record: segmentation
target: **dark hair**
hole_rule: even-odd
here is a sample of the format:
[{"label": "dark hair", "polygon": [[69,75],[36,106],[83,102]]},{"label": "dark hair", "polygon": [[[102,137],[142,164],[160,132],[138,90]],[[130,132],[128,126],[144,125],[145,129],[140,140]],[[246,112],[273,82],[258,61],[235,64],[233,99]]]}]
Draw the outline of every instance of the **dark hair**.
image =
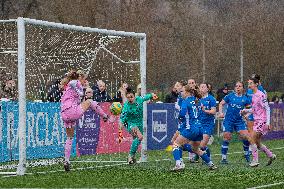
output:
[{"label": "dark hair", "polygon": [[260,75],[256,74],[252,74],[251,77],[252,78],[254,78],[258,80],[259,82],[260,80]]},{"label": "dark hair", "polygon": [[69,76],[70,80],[77,80],[78,79],[80,75],[75,71],[72,71]]},{"label": "dark hair", "polygon": [[256,78],[251,78],[248,80],[252,80],[255,84],[259,84],[259,80]]},{"label": "dark hair", "polygon": [[134,94],[135,96],[135,92],[132,88],[128,87],[126,89],[126,94]]},{"label": "dark hair", "polygon": [[212,84],[208,83],[206,83],[206,84],[208,88],[208,92],[212,92],[213,87]]},{"label": "dark hair", "polygon": [[208,83],[202,83],[199,85],[205,84],[208,89],[209,92],[210,90],[209,85],[211,84]]}]

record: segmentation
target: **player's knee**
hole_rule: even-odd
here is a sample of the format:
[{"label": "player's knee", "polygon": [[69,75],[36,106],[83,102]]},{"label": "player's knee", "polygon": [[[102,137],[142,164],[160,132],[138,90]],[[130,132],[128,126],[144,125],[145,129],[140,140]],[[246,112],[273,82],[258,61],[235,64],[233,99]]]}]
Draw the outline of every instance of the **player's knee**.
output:
[{"label": "player's knee", "polygon": [[228,141],[231,140],[232,137],[230,133],[224,133],[223,139]]},{"label": "player's knee", "polygon": [[173,149],[178,148],[181,146],[181,144],[180,146],[177,142],[173,142]]}]

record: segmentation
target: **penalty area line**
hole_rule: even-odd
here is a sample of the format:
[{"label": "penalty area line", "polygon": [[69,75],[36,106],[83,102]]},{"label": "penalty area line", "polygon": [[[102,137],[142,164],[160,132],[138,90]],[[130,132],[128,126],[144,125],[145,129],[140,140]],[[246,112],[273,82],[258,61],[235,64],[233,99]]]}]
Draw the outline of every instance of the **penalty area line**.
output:
[{"label": "penalty area line", "polygon": [[278,183],[269,184],[265,185],[262,185],[254,187],[248,188],[246,189],[253,189],[266,188],[273,186],[282,185],[284,185],[284,182],[280,182]]}]

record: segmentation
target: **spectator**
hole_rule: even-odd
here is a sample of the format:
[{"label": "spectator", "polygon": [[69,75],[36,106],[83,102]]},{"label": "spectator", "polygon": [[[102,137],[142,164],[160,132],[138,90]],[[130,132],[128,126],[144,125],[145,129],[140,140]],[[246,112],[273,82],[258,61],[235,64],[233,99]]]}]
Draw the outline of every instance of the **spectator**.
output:
[{"label": "spectator", "polygon": [[166,95],[165,99],[165,103],[173,103],[177,102],[177,97],[178,99],[179,92],[182,87],[182,84],[180,82],[176,82],[172,89],[172,91],[168,94]]},{"label": "spectator", "polygon": [[224,97],[228,94],[228,86],[226,83],[223,88],[219,89],[217,92],[217,101],[221,102]]},{"label": "spectator", "polygon": [[97,82],[98,86],[98,90],[96,91],[94,91],[94,100],[98,102],[111,102],[112,100],[110,96],[108,94],[106,90],[106,86],[104,82],[101,80],[100,80]]},{"label": "spectator", "polygon": [[61,97],[63,94],[62,89],[61,91],[60,86],[61,80],[59,79],[57,79],[51,86],[49,91],[47,95],[47,101],[52,102],[60,102]]},{"label": "spectator", "polygon": [[272,102],[278,104],[280,102],[280,98],[276,95],[275,94],[272,98]]},{"label": "spectator", "polygon": [[87,88],[86,88],[83,99],[83,101],[86,101],[88,99],[93,99],[93,90],[89,87]]},{"label": "spectator", "polygon": [[137,85],[137,92],[136,90],[135,96],[141,96],[141,83]]},{"label": "spectator", "polygon": [[280,98],[281,102],[284,103],[284,93],[283,93]]},{"label": "spectator", "polygon": [[9,78],[2,87],[3,92],[2,94],[2,98],[6,98],[12,100],[17,100],[17,94],[16,85],[15,81],[11,78]]},{"label": "spectator", "polygon": [[121,86],[118,91],[117,91],[115,96],[113,97],[113,101],[116,102],[124,103],[127,99],[126,96],[126,89],[128,88],[128,84],[125,82],[123,82]]}]

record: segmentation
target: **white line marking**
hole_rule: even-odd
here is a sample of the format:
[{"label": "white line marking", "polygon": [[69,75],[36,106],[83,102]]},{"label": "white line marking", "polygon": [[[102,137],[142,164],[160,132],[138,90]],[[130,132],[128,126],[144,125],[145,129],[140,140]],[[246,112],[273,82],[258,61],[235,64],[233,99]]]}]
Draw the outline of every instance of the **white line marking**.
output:
[{"label": "white line marking", "polygon": [[278,182],[280,183],[275,183],[271,184],[258,186],[250,188],[246,188],[248,189],[252,189],[265,188],[273,186],[282,185],[283,184],[284,186],[284,182]]},{"label": "white line marking", "polygon": [[124,163],[127,161],[106,161],[92,160],[76,160],[74,161],[70,161],[72,164],[72,162],[81,163]]}]

